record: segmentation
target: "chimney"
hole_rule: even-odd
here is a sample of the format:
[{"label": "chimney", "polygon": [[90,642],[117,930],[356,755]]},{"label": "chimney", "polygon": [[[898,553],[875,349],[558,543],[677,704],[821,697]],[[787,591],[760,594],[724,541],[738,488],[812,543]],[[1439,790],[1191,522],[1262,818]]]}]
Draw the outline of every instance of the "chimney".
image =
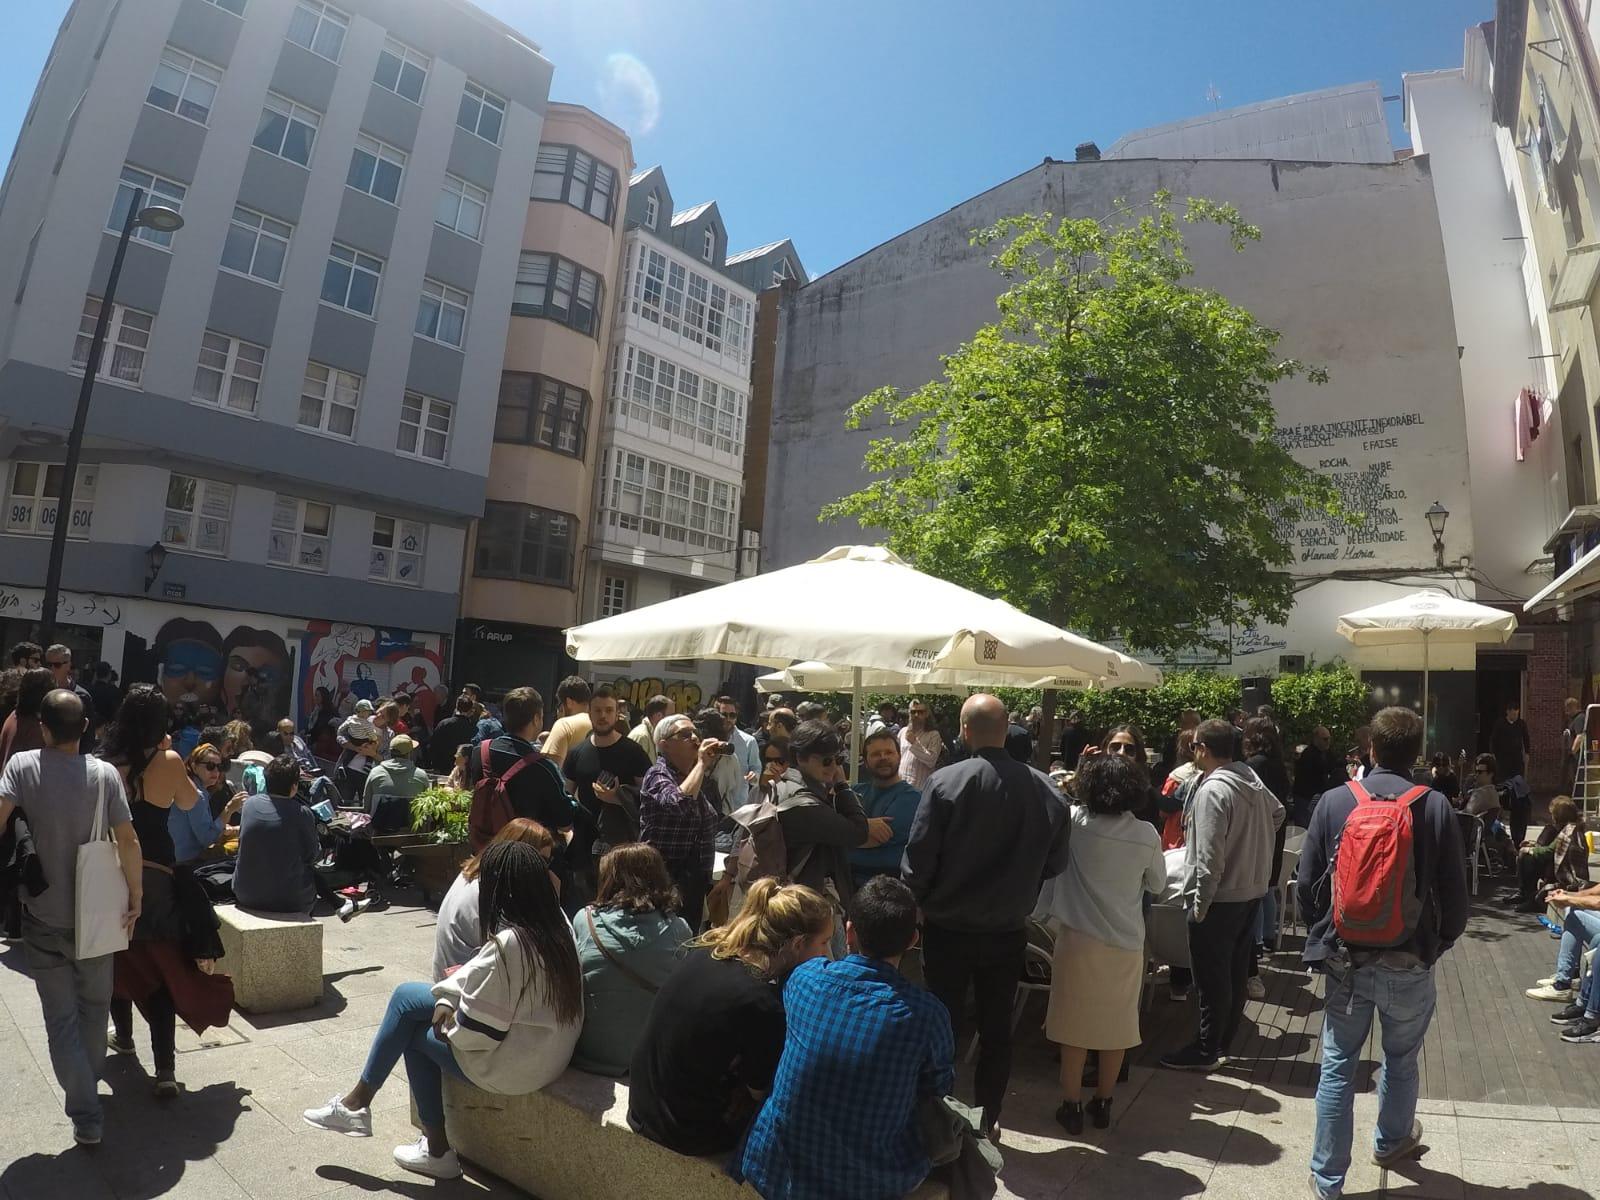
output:
[{"label": "chimney", "polygon": [[1101,157],[1100,149],[1094,141],[1087,141],[1077,145],[1075,152],[1075,160],[1079,162],[1090,161],[1099,161]]}]

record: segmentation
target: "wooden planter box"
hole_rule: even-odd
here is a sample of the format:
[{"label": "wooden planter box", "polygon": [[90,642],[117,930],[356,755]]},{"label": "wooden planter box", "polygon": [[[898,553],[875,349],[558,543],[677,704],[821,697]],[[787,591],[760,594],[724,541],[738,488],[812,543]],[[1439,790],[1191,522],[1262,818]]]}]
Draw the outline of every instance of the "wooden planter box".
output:
[{"label": "wooden planter box", "polygon": [[399,851],[413,861],[414,877],[427,905],[434,906],[436,896],[441,898],[455,880],[461,865],[471,854],[466,842],[443,843],[415,843],[401,847]]}]

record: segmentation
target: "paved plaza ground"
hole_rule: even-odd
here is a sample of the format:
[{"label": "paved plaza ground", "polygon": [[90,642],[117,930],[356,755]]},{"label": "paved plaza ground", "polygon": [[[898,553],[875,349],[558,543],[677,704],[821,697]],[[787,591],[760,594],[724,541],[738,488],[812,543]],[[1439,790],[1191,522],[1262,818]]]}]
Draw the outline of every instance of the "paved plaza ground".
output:
[{"label": "paved plaza ground", "polygon": [[[166,1196],[213,1200],[302,1200],[383,1196],[458,1198],[519,1197],[521,1193],[481,1171],[441,1186],[398,1170],[388,1157],[393,1146],[413,1137],[402,1071],[378,1098],[372,1140],[337,1137],[304,1126],[298,1113],[353,1083],[393,985],[427,977],[433,941],[433,915],[403,893],[392,908],[350,922],[325,919],[326,997],[316,1009],[264,1018],[236,1014],[229,1028],[198,1038],[180,1029],[178,1067],[184,1095],[165,1105],[150,1099],[148,1037],[136,1020],[140,1059],[108,1058],[106,1140],[95,1152],[74,1148],[48,1063],[38,1002],[15,945],[0,951],[0,1194],[8,1200],[148,1200]],[[1170,1003],[1161,987],[1145,1019],[1146,1043],[1117,1101],[1113,1129],[1069,1140],[1052,1120],[1057,1099],[1051,1048],[1038,1031],[1044,1000],[1034,997],[1024,1018],[1005,1123],[1002,1196],[1041,1200],[1069,1197],[1163,1200],[1192,1196],[1301,1200],[1305,1195],[1320,1021],[1320,985],[1296,969],[1298,939],[1290,939],[1266,970],[1267,999],[1248,1008],[1250,1039],[1221,1071],[1205,1078],[1153,1069],[1154,1060],[1192,1034],[1193,1006]],[[1512,915],[1489,901],[1495,881],[1486,881],[1467,935],[1439,967],[1440,1006],[1423,1055],[1424,1155],[1398,1170],[1382,1172],[1365,1160],[1374,1107],[1369,1067],[1357,1103],[1357,1155],[1346,1196],[1473,1200],[1600,1200],[1600,1047],[1563,1045],[1547,1018],[1552,1006],[1524,999],[1522,989],[1552,968],[1555,944],[1529,917]]]}]

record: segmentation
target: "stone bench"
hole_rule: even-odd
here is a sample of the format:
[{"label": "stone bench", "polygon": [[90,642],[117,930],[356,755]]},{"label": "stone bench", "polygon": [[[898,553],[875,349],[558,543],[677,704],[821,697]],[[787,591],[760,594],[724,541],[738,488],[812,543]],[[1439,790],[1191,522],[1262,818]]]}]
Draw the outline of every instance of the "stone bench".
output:
[{"label": "stone bench", "polygon": [[[488,1093],[447,1074],[444,1078],[446,1126],[450,1142],[460,1155],[532,1195],[562,1200],[611,1200],[622,1195],[632,1200],[760,1200],[749,1184],[736,1184],[726,1173],[727,1154],[700,1158],[680,1155],[635,1133],[627,1124],[628,1089],[625,1081],[570,1070],[543,1092],[513,1097]],[[916,1189],[907,1200],[948,1200],[947,1187],[929,1182]]]},{"label": "stone bench", "polygon": [[233,979],[236,1007],[251,1013],[271,1013],[312,1007],[321,999],[323,987],[322,958],[323,927],[311,916],[260,912],[231,905],[218,905],[215,910],[220,923],[220,935],[224,950],[223,968]]}]

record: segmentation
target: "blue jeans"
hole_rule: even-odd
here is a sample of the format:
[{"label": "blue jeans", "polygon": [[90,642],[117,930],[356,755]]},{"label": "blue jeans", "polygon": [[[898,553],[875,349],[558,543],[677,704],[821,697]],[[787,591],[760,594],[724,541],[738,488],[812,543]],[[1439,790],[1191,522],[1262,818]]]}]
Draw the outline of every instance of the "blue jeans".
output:
[{"label": "blue jeans", "polygon": [[1276,933],[1278,900],[1276,888],[1269,887],[1260,904],[1254,931],[1256,945],[1269,945]]},{"label": "blue jeans", "polygon": [[39,995],[45,1023],[48,1048],[54,1074],[65,1095],[65,1111],[78,1131],[99,1134],[103,1128],[103,1116],[97,1086],[106,1052],[108,1014],[113,986],[113,954],[80,961],[75,954],[75,931],[44,925],[25,911],[22,920],[24,959]]},{"label": "blue jeans", "polygon": [[1342,1189],[1351,1160],[1355,1072],[1375,1014],[1380,1022],[1383,1068],[1378,1087],[1379,1109],[1374,1147],[1379,1155],[1395,1148],[1411,1134],[1418,1094],[1418,1055],[1435,1006],[1435,983],[1431,969],[1418,962],[1408,967],[1374,963],[1351,969],[1343,981],[1327,976],[1321,1072],[1315,1101],[1317,1123],[1310,1170],[1323,1197],[1337,1197]]},{"label": "blue jeans", "polygon": [[[1563,928],[1555,973],[1556,987],[1571,986],[1580,968],[1582,956],[1586,949],[1600,947],[1600,911],[1574,909],[1569,909]],[[1594,967],[1589,977],[1580,984],[1580,996],[1586,1006],[1586,1015],[1592,1018],[1600,1016],[1600,954],[1597,954]]]},{"label": "blue jeans", "polygon": [[375,1092],[380,1089],[402,1056],[419,1117],[424,1125],[438,1128],[443,1126],[442,1073],[447,1071],[459,1078],[465,1078],[448,1043],[436,1034],[431,1025],[435,1002],[430,985],[418,981],[398,985],[391,997],[360,1077],[362,1082]]}]

